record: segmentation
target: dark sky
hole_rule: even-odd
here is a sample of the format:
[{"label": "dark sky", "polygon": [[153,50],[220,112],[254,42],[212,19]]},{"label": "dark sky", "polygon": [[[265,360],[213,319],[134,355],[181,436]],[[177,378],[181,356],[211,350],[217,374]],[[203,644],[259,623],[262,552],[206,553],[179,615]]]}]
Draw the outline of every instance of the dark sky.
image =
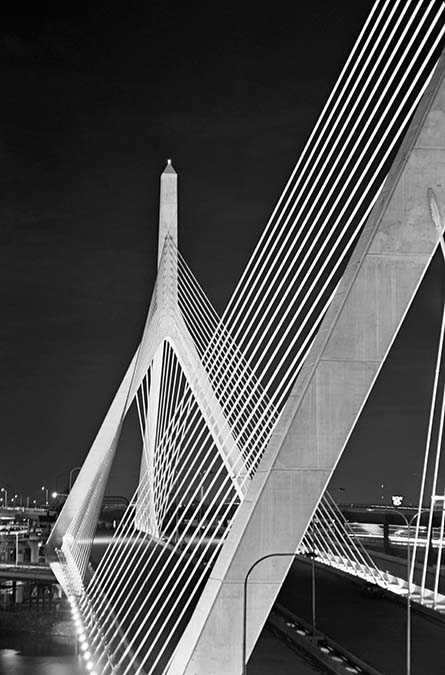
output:
[{"label": "dark sky", "polygon": [[[3,15],[0,27],[1,103],[0,303],[2,318],[0,329],[1,485],[34,499],[42,485],[63,490],[69,469],[82,461],[139,339],[155,275],[159,176],[167,157],[172,157],[180,182],[180,248],[217,310],[222,312],[369,11],[371,1],[207,4],[203,9],[194,3],[92,3],[86,12],[66,3],[40,4],[39,15]],[[438,318],[440,265],[429,278],[408,338],[404,336],[354,435],[336,480],[350,498],[379,499],[381,481],[389,492],[411,491],[410,475],[419,471],[434,344]],[[109,492],[125,492],[136,475],[136,450],[127,439],[113,473]],[[425,312],[432,327],[424,330]]]}]

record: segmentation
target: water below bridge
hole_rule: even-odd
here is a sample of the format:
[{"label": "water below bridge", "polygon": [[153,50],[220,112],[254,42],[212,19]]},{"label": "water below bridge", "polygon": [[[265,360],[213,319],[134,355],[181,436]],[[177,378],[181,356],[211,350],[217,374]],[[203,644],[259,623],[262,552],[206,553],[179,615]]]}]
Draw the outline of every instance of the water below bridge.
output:
[{"label": "water below bridge", "polygon": [[73,641],[64,639],[50,633],[44,635],[13,630],[2,630],[0,634],[0,675],[85,675],[83,670],[78,665]]}]

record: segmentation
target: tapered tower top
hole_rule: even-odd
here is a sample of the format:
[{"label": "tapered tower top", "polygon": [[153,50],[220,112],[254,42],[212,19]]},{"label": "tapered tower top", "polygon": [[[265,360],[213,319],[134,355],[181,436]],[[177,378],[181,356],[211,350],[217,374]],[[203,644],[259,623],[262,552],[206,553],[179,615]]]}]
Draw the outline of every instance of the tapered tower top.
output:
[{"label": "tapered tower top", "polygon": [[173,167],[171,159],[167,159],[167,164],[165,168],[163,173],[171,173],[176,175],[176,172]]},{"label": "tapered tower top", "polygon": [[173,167],[170,159],[168,159],[166,167],[161,175],[160,194],[159,227],[158,250],[158,267],[160,262],[165,239],[169,235],[177,247],[178,242],[178,237],[177,232],[178,226],[177,217],[178,219],[177,194],[177,174]]}]

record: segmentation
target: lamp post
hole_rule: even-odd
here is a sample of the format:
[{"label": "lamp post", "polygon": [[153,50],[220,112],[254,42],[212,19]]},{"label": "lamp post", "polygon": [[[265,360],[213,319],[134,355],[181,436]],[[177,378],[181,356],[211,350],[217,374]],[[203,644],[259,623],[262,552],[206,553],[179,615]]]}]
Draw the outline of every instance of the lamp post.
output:
[{"label": "lamp post", "polygon": [[312,599],[312,631],[313,637],[315,637],[316,629],[316,599],[315,576],[315,522],[314,517],[311,524],[311,541],[312,545],[311,560],[311,577]]},{"label": "lamp post", "polygon": [[247,675],[247,650],[246,646],[247,630],[247,596],[248,580],[250,575],[256,566],[261,562],[269,558],[276,557],[291,557],[295,558],[299,553],[278,552],[280,553],[273,553],[265,555],[256,560],[249,568],[244,579],[243,588],[243,611],[242,644],[242,675]]},{"label": "lamp post", "polygon": [[52,499],[56,499],[59,497],[68,497],[69,495],[69,493],[65,493],[53,491],[51,494]]},{"label": "lamp post", "polygon": [[0,491],[5,494],[5,505],[7,508],[8,504],[8,496],[7,489],[3,487],[2,487]]},{"label": "lamp post", "polygon": [[394,510],[394,512],[400,516],[405,521],[407,528],[407,603],[407,614],[406,637],[406,671],[407,675],[411,675],[411,564],[410,541],[410,528],[413,521],[417,515],[417,512],[410,521],[400,510]]},{"label": "lamp post", "polygon": [[386,512],[389,514],[393,513],[400,516],[404,521],[407,527],[407,607],[406,639],[406,675],[411,675],[411,556],[410,547],[411,539],[410,534],[411,530],[411,526],[415,519],[429,509],[419,509],[409,520],[405,514],[397,509],[390,509]]},{"label": "lamp post", "polygon": [[45,504],[47,507],[48,503],[48,488],[46,486],[42,486],[41,489],[41,490],[45,492]]}]

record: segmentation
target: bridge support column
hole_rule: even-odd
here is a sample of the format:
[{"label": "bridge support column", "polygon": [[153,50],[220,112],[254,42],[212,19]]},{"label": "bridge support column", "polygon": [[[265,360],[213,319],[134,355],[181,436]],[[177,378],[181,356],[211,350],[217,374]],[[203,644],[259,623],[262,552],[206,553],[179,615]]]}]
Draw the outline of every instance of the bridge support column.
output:
[{"label": "bridge support column", "polygon": [[384,520],[383,529],[383,542],[384,552],[389,555],[391,555],[392,550],[391,549],[389,537],[389,520],[388,516],[385,516]]},{"label": "bridge support column", "polygon": [[39,559],[39,542],[31,539],[30,538],[28,543],[30,548],[30,562],[33,563],[38,563]]}]

